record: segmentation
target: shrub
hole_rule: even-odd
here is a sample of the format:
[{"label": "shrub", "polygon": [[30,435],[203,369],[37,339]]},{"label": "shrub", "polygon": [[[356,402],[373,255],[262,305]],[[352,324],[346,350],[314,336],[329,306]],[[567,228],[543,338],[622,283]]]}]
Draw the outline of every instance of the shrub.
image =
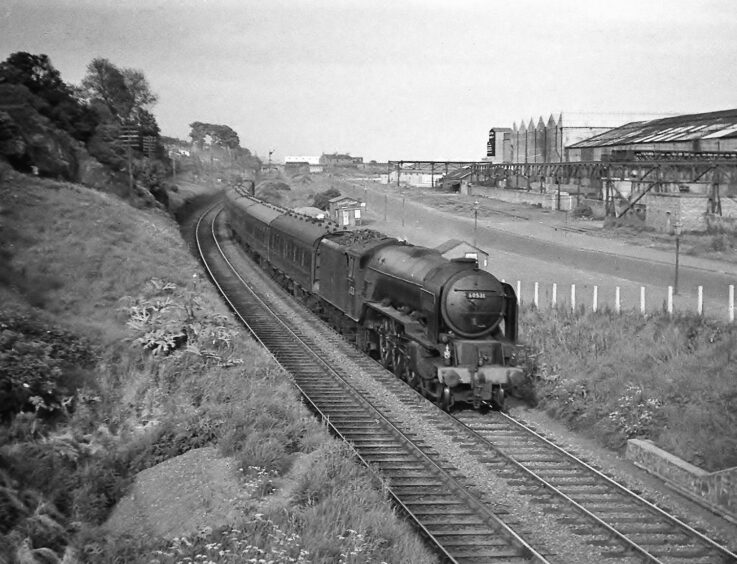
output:
[{"label": "shrub", "polygon": [[322,210],[327,210],[329,205],[329,200],[333,198],[337,197],[341,195],[340,191],[333,187],[325,191],[317,193],[314,197],[313,206]]},{"label": "shrub", "polygon": [[238,451],[237,455],[242,468],[255,467],[262,468],[267,472],[280,475],[287,471],[291,465],[292,461],[292,457],[288,455],[284,446],[277,438],[271,437],[262,433],[252,433],[247,436],[243,442],[238,445]]},{"label": "shrub", "polygon": [[221,424],[200,413],[196,412],[185,417],[178,418],[170,417],[152,427],[151,431],[129,444],[124,455],[126,459],[126,466],[129,473],[136,473],[194,449],[209,445],[217,441]]},{"label": "shrub", "polygon": [[43,415],[62,410],[76,391],[76,386],[84,384],[85,374],[78,368],[91,367],[95,358],[95,353],[90,343],[68,331],[57,327],[49,327],[39,320],[30,316],[0,312],[0,398],[0,419],[7,421],[22,411],[34,411]]},{"label": "shrub", "polygon": [[594,214],[592,207],[588,205],[584,204],[580,204],[575,208],[573,209],[571,214],[573,218],[585,218],[589,219],[593,218]]},{"label": "shrub", "polygon": [[717,252],[724,252],[733,248],[732,241],[729,235],[723,233],[711,237],[709,246],[709,250]]},{"label": "shrub", "polygon": [[127,170],[127,160],[125,149],[117,143],[119,132],[118,125],[101,123],[95,129],[94,133],[87,143],[87,147],[89,154],[101,163],[109,166],[114,170]]},{"label": "shrub", "polygon": [[734,385],[737,369],[732,361],[737,340],[737,328],[694,316],[670,317],[666,314],[644,317],[638,314],[546,312],[523,310],[523,338],[535,353],[529,363],[531,379],[541,405],[576,428],[592,430],[607,446],[622,447],[628,438],[643,437],[693,463],[698,463],[708,470],[716,470],[737,464],[737,392]]}]

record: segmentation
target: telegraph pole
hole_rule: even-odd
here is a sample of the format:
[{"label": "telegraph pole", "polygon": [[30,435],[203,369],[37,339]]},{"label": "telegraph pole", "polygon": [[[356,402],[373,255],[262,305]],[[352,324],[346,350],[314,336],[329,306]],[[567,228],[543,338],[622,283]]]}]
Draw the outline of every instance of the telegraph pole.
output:
[{"label": "telegraph pole", "polygon": [[679,266],[680,242],[680,238],[682,229],[682,225],[680,221],[677,221],[674,226],[675,244],[675,265],[674,288],[674,294],[678,295]]},{"label": "telegraph pole", "polygon": [[477,245],[477,223],[479,204],[478,200],[477,199],[474,203],[474,238],[473,243],[475,248]]},{"label": "telegraph pole", "polygon": [[139,135],[138,127],[134,125],[122,125],[119,139],[123,142],[127,149],[127,158],[129,181],[129,188],[132,193],[134,181],[133,183],[132,160],[132,148],[135,141],[137,143]]}]

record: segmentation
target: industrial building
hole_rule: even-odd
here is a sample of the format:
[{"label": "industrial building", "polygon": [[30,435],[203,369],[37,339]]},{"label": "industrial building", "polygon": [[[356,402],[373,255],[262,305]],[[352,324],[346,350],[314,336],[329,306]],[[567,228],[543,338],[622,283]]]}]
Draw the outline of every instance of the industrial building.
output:
[{"label": "industrial building", "polygon": [[578,113],[570,112],[565,114],[560,113],[556,121],[552,114],[545,122],[541,115],[536,122],[531,118],[528,123],[521,121],[519,127],[515,121],[512,128],[496,127],[489,130],[485,162],[496,163],[528,163],[565,162],[570,160],[566,148],[578,142],[607,132],[622,125],[636,120],[651,119],[653,114],[636,114]]},{"label": "industrial building", "polygon": [[691,159],[737,158],[737,109],[714,112],[676,116],[641,122],[632,122],[566,146],[569,161],[634,160],[654,160],[660,158],[672,160]]},{"label": "industrial building", "polygon": [[[723,228],[737,228],[737,109],[713,112],[663,117],[656,119],[630,121],[572,142],[579,133],[595,131],[594,122],[567,130],[568,124],[563,116],[544,125],[541,119],[536,127],[514,127],[504,134],[502,162],[487,162],[473,166],[472,182],[480,186],[473,188],[492,197],[513,201],[529,201],[535,199],[556,209],[564,209],[561,203],[575,197],[575,203],[602,207],[607,214],[621,216],[627,213],[638,213],[645,217],[646,225],[661,231],[670,231],[677,225],[684,230],[701,231],[717,223]],[[495,148],[499,148],[498,135],[494,132]]]}]

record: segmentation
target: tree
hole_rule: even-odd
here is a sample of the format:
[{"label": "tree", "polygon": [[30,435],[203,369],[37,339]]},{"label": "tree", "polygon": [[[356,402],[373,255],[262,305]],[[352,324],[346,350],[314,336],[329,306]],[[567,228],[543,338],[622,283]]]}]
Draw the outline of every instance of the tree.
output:
[{"label": "tree", "polygon": [[236,149],[240,147],[240,143],[238,135],[233,129],[226,125],[197,122],[190,123],[191,130],[190,135],[194,144],[198,146],[201,150],[207,142],[209,137],[210,144],[221,148]]},{"label": "tree", "polygon": [[315,194],[313,198],[313,206],[318,208],[322,210],[327,210],[329,206],[329,200],[336,197],[341,195],[340,191],[333,187],[328,189],[328,190]]},{"label": "tree", "polygon": [[154,117],[148,109],[157,102],[158,98],[152,91],[142,71],[134,69],[121,69],[105,58],[96,58],[91,61],[87,68],[87,73],[81,82],[81,91],[88,101],[102,103],[113,119],[122,124],[132,124],[141,126],[158,133],[158,127]]},{"label": "tree", "polygon": [[160,137],[160,129],[153,114],[142,108],[138,113],[138,120],[140,127],[141,136],[149,136]]},{"label": "tree", "polygon": [[24,85],[33,93],[47,96],[52,92],[69,93],[69,89],[63,81],[59,72],[53,66],[48,56],[44,54],[38,55],[33,55],[26,52],[17,52],[10,55],[6,61],[0,64],[0,82],[4,82]]},{"label": "tree", "polygon": [[10,55],[0,66],[0,84],[18,84],[27,88],[34,96],[34,107],[42,114],[51,119],[54,123],[77,139],[86,142],[94,132],[98,119],[87,104],[79,100],[75,95],[74,88],[64,82],[47,55],[33,55],[26,52],[17,52]]},{"label": "tree", "polygon": [[96,58],[87,66],[87,73],[83,79],[81,85],[90,102],[101,101],[110,113],[113,118],[121,122],[127,121],[131,114],[134,102],[134,97],[127,88],[123,74],[117,67],[104,58]]}]

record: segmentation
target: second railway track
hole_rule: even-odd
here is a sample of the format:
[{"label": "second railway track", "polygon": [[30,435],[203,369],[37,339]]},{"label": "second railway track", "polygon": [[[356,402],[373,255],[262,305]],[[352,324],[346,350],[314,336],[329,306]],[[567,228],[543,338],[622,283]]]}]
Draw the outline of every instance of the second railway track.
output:
[{"label": "second railway track", "polygon": [[[202,218],[197,228],[198,245],[203,261],[231,306],[292,376],[309,403],[354,448],[361,459],[379,471],[394,498],[450,562],[573,562],[558,548],[555,553],[539,541],[536,548],[525,538],[539,538],[534,533],[525,534],[504,505],[487,496],[447,456],[441,456],[414,430],[406,415],[397,414],[397,401],[406,412],[424,418],[454,442],[482,470],[503,479],[520,498],[533,498],[533,502],[561,525],[570,529],[603,560],[675,563],[716,563],[737,562],[737,557],[727,549],[649,503],[502,414],[461,413],[458,419],[443,413],[373,361],[357,351],[315,319],[299,305],[267,307],[257,293],[274,297],[282,290],[250,288],[265,283],[266,275],[254,265],[248,265],[217,222],[217,207]],[[370,374],[373,382],[353,378],[332,355],[348,358],[351,364]],[[315,343],[313,329],[301,331],[303,326],[312,326],[329,344]],[[248,285],[238,271],[249,268]],[[240,257],[237,268],[225,256]],[[299,324],[293,323],[295,314],[303,316]]]}]

